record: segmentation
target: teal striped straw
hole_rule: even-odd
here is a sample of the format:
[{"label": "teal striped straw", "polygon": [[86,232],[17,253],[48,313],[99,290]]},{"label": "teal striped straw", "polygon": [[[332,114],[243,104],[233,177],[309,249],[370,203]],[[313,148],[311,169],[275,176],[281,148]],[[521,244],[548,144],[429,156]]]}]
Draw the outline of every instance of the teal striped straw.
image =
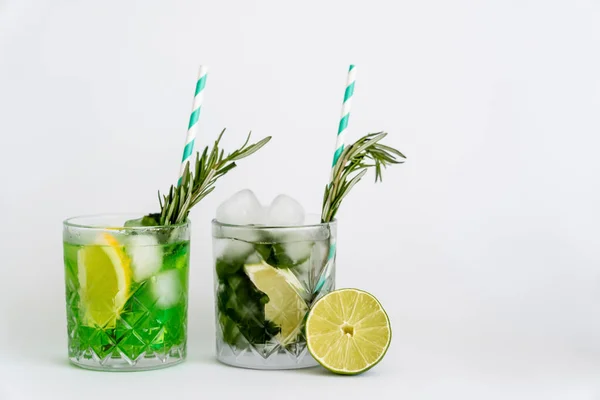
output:
[{"label": "teal striped straw", "polygon": [[[338,129],[336,148],[333,159],[332,168],[332,181],[333,179],[333,171],[344,149],[344,136],[347,131],[350,113],[352,97],[354,93],[355,79],[356,72],[355,65],[351,64],[349,67],[342,109],[341,117]],[[336,242],[331,242],[327,258],[327,262],[323,270],[315,287],[314,292],[317,293],[322,289],[324,285],[328,280],[332,267],[336,252]]]},{"label": "teal striped straw", "polygon": [[206,83],[208,67],[203,65],[201,65],[199,69],[192,109],[189,121],[187,135],[181,163],[178,184],[180,184],[186,168],[186,164],[191,161],[194,148],[194,144],[198,127],[198,121],[204,97],[204,90]]},{"label": "teal striped straw", "polygon": [[351,64],[348,71],[347,80],[342,108],[341,118],[339,124],[337,136],[336,148],[333,159],[332,168],[336,165],[344,149],[344,136],[347,130],[350,114],[351,102],[354,91],[356,70],[354,65]]}]

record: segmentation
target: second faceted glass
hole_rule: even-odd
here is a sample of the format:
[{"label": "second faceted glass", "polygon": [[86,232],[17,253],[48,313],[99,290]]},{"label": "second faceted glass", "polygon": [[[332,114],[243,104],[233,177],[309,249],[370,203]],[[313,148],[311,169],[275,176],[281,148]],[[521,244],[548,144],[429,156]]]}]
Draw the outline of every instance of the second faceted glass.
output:
[{"label": "second faceted glass", "polygon": [[213,247],[215,266],[217,346],[217,356],[219,361],[235,366],[262,369],[288,369],[308,367],[318,365],[308,352],[304,331],[304,325],[307,313],[314,302],[334,289],[336,226],[335,222],[310,225],[278,227],[230,225],[213,220]]},{"label": "second faceted glass", "polygon": [[69,360],[73,363],[84,368],[100,370],[139,370],[160,368],[182,362],[186,355],[186,334],[190,227],[189,223],[165,226],[145,227],[124,227],[125,222],[139,216],[111,215],[72,218],[64,222],[64,250]]}]

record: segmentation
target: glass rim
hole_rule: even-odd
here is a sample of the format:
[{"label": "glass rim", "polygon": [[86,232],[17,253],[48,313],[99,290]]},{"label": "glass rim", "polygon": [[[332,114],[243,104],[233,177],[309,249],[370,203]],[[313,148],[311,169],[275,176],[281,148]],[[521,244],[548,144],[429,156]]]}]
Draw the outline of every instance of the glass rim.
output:
[{"label": "glass rim", "polygon": [[333,219],[332,221],[328,222],[311,223],[307,224],[297,225],[244,225],[225,223],[219,221],[214,217],[211,222],[214,226],[215,225],[222,227],[237,229],[267,230],[284,230],[297,229],[316,228],[337,225],[337,219]]},{"label": "glass rim", "polygon": [[63,226],[72,228],[97,230],[108,229],[117,229],[123,231],[133,231],[142,230],[146,231],[151,230],[172,229],[180,227],[188,227],[191,223],[189,218],[184,222],[176,224],[148,226],[134,226],[130,227],[105,225],[94,225],[76,222],[79,220],[107,217],[125,217],[130,216],[139,218],[148,214],[149,213],[118,212],[120,213],[104,213],[79,215],[67,218],[63,220]]}]

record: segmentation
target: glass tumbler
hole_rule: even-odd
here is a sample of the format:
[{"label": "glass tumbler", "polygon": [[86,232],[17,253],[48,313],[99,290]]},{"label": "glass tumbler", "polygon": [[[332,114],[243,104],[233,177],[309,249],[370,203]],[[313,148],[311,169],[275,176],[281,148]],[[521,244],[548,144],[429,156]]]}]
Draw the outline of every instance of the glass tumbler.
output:
[{"label": "glass tumbler", "polygon": [[293,369],[318,365],[307,351],[304,326],[307,314],[312,304],[321,297],[334,289],[335,275],[336,222],[297,226],[256,226],[223,224],[215,220],[212,223],[215,282],[216,322],[216,347],[218,360],[228,365],[258,369]]},{"label": "glass tumbler", "polygon": [[190,222],[177,225],[149,227],[124,227],[124,223],[141,215],[98,215],[67,219],[63,225],[63,234],[68,342],[68,357],[72,363],[81,367],[96,370],[144,370],[160,368],[182,362],[186,355],[186,342],[188,279],[190,248]]}]

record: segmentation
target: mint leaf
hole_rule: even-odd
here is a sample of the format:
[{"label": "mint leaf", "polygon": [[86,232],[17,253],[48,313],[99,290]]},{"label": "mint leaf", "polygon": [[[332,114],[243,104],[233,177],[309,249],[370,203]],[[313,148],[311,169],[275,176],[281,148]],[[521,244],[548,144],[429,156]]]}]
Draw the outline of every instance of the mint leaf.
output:
[{"label": "mint leaf", "polygon": [[124,227],[146,227],[159,226],[160,213],[154,213],[146,215],[141,218],[129,220],[125,222]]},{"label": "mint leaf", "polygon": [[264,308],[265,304],[269,302],[269,297],[254,286],[241,267],[232,274],[230,268],[234,268],[230,263],[227,268],[223,263],[220,268],[229,272],[226,276],[219,279],[219,287],[217,291],[217,306],[219,314],[219,320],[223,333],[223,339],[227,344],[236,345],[240,334],[249,342],[253,344],[265,344],[280,332],[280,328],[270,321],[266,320]]}]

